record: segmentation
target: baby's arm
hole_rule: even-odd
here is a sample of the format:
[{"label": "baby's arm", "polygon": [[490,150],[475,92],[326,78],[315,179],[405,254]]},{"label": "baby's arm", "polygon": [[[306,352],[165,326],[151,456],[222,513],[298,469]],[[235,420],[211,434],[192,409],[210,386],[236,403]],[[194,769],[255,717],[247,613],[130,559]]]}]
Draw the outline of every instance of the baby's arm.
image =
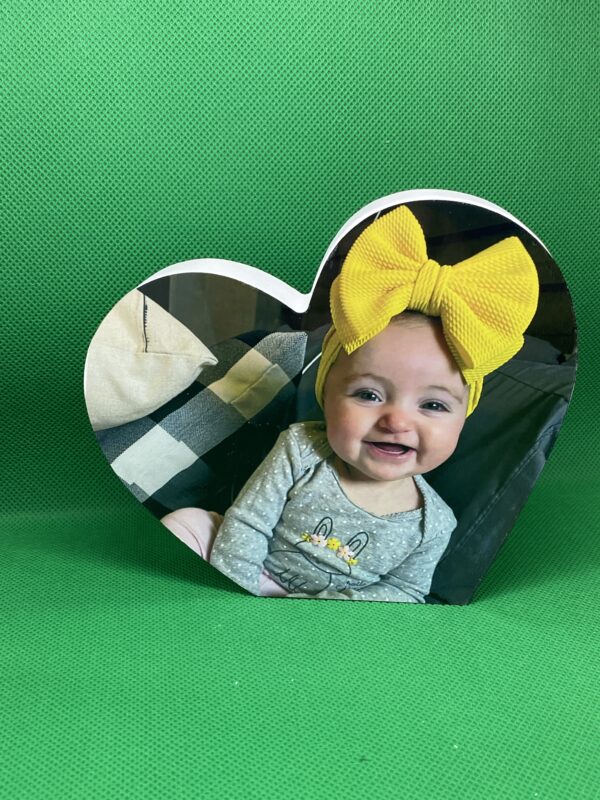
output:
[{"label": "baby's arm", "polygon": [[210,561],[217,569],[254,594],[260,595],[260,578],[264,562],[268,554],[268,543],[279,520],[286,502],[288,492],[295,482],[294,466],[300,463],[299,449],[294,434],[288,430],[281,434],[270,453],[249,479],[226,514],[213,544]]},{"label": "baby's arm", "polygon": [[312,597],[320,599],[346,599],[414,603],[424,603],[424,598],[429,592],[434,571],[448,544],[454,526],[439,530],[435,536],[424,542],[418,547],[395,569],[380,577],[379,581],[360,589],[347,589],[340,592],[327,590],[314,595],[291,594],[287,597],[297,598],[302,597]]},{"label": "baby's arm", "polygon": [[408,556],[398,567],[382,577],[377,583],[355,591],[353,599],[361,599],[416,603],[424,603],[425,597],[429,592],[434,572],[437,565],[447,547],[453,528],[439,530],[435,536],[424,542]]}]

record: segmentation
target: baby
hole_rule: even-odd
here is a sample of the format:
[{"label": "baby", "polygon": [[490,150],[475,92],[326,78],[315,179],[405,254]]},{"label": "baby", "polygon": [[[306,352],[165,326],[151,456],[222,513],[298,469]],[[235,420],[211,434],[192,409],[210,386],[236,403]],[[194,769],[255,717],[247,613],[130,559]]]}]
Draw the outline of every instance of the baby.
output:
[{"label": "baby", "polygon": [[[475,408],[481,392],[482,376],[510,358],[522,346],[522,335],[537,305],[537,271],[518,238],[507,239],[455,267],[442,267],[427,259],[424,236],[418,222],[406,207],[399,207],[367,227],[352,246],[331,292],[332,327],[325,338],[315,389],[326,422],[297,423],[281,434],[270,454],[251,477],[222,521],[199,510],[183,509],[162,520],[174,531],[183,523],[202,544],[202,553],[215,567],[254,594],[333,599],[354,599],[422,603],[429,591],[435,568],[444,552],[457,522],[451,510],[422,476],[445,462],[454,452],[467,415]],[[481,287],[495,278],[492,292],[481,294]]]}]

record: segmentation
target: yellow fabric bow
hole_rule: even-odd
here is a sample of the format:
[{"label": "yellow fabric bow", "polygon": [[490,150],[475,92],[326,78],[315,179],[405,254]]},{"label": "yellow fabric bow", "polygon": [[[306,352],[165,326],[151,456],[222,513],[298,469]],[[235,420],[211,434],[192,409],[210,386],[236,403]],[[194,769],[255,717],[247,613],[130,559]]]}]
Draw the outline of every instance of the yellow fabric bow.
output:
[{"label": "yellow fabric bow", "polygon": [[418,221],[406,206],[400,206],[379,218],[365,229],[353,244],[331,289],[330,302],[333,324],[325,338],[316,383],[317,399],[322,406],[325,378],[342,346],[348,355],[385,329],[394,316],[406,310],[416,310],[430,316],[440,317],[447,344],[470,390],[467,415],[471,413],[479,401],[484,377],[514,356],[523,345],[523,335],[537,308],[539,288],[536,267],[518,237],[509,237],[452,266],[443,266],[428,258],[424,233]]}]

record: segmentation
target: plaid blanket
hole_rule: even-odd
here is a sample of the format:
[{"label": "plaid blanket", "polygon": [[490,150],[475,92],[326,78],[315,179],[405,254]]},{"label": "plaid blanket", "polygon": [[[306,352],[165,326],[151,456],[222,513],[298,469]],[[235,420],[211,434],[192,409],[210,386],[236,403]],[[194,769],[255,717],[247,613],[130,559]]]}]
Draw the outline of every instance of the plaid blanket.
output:
[{"label": "plaid blanket", "polygon": [[97,439],[110,465],[129,490],[156,516],[161,517],[175,508],[197,506],[224,513],[247,479],[274,444],[279,432],[293,422],[296,387],[304,363],[307,336],[305,332],[282,331],[271,333],[254,331],[210,347],[219,362],[205,369],[191,386],[150,415],[126,424],[96,433]]}]

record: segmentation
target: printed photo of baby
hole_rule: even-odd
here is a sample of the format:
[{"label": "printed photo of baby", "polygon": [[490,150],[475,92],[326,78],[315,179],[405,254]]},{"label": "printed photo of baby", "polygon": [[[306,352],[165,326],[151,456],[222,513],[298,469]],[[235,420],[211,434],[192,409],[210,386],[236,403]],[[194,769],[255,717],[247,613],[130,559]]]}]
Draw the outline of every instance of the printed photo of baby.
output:
[{"label": "printed photo of baby", "polygon": [[447,461],[456,449],[466,420],[477,408],[485,377],[511,359],[523,347],[523,336],[537,309],[539,285],[535,264],[517,236],[510,236],[449,267],[429,259],[423,229],[408,207],[403,205],[377,217],[354,241],[330,290],[331,326],[324,339],[314,389],[325,420],[296,422],[284,431],[223,516],[202,508],[184,507],[167,514],[161,521],[182,540],[193,538],[199,553],[221,572],[255,595],[295,598],[340,599],[423,603],[430,590],[433,575],[457,524],[454,512],[424,477]]}]

